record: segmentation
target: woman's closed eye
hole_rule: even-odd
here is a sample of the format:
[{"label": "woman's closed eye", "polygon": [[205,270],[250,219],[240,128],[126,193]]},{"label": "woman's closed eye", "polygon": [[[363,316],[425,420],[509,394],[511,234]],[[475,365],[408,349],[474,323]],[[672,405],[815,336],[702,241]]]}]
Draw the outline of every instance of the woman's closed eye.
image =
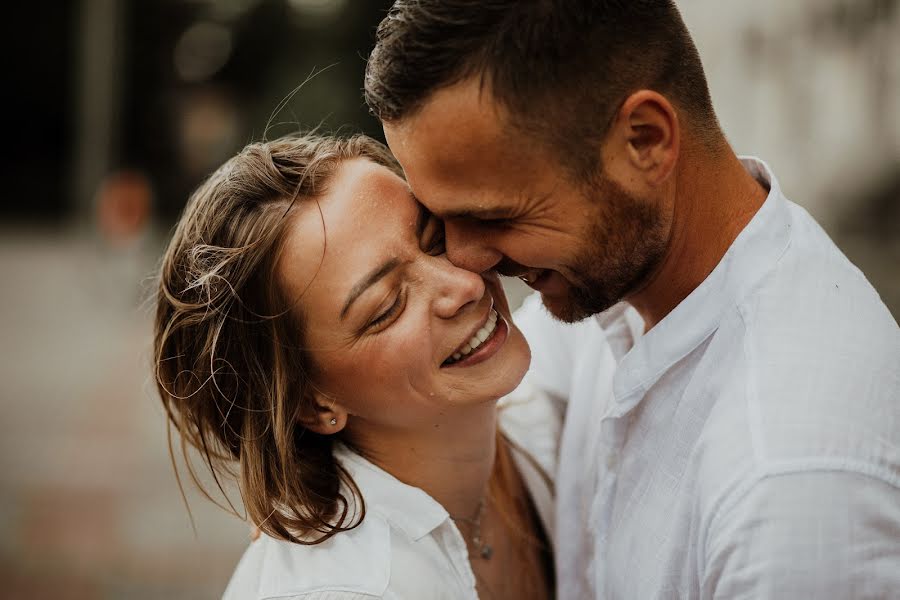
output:
[{"label": "woman's closed eye", "polygon": [[402,292],[397,294],[396,298],[391,305],[372,320],[366,325],[366,330],[370,331],[386,324],[402,309],[404,295]]}]

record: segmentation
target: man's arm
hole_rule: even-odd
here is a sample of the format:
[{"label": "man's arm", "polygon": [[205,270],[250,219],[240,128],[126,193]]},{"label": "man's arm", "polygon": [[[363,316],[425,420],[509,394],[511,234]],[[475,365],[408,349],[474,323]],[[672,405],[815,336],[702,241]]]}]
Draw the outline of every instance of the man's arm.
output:
[{"label": "man's arm", "polygon": [[702,575],[703,598],[787,598],[796,599],[897,598],[900,593],[900,489],[886,477],[878,477],[845,469],[824,467],[820,470],[806,470],[775,474],[762,478],[730,506],[726,504],[711,523],[707,539],[705,568]]}]

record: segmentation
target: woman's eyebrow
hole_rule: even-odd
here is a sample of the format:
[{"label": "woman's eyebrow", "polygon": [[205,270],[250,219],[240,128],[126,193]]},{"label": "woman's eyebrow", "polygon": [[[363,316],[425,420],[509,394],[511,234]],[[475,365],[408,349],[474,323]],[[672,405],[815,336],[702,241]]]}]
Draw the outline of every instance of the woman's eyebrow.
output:
[{"label": "woman's eyebrow", "polygon": [[340,319],[343,320],[352,303],[367,289],[376,283],[400,265],[401,262],[399,258],[392,258],[371,271],[358,282],[351,290],[340,314]]}]

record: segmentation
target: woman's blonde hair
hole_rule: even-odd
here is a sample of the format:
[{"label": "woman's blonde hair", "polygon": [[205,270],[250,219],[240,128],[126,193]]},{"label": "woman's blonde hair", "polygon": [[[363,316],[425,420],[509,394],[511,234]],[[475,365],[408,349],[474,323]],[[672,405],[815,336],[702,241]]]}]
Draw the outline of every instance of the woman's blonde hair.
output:
[{"label": "woman's blonde hair", "polygon": [[[181,446],[191,478],[210,498],[190,460],[190,446],[198,449],[221,491],[220,476],[232,477],[238,482],[248,519],[273,537],[300,543],[317,543],[359,524],[366,511],[357,486],[332,456],[333,436],[322,436],[301,426],[300,417],[315,413],[311,392],[316,368],[303,341],[303,317],[296,308],[298,298],[285,298],[276,284],[276,266],[294,203],[312,201],[323,193],[340,162],[363,157],[403,175],[387,148],[373,139],[360,135],[345,139],[308,135],[296,135],[249,145],[212,174],[191,196],[164,255],[159,278],[154,340],[156,383],[170,423],[181,435]],[[307,257],[320,265],[322,254]]]}]

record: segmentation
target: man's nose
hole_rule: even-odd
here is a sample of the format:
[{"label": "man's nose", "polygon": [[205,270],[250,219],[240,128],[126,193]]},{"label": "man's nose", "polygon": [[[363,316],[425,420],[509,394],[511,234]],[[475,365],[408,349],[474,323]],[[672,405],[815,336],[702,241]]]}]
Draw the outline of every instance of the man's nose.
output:
[{"label": "man's nose", "polygon": [[476,224],[458,220],[445,221],[445,242],[448,259],[456,266],[477,273],[482,273],[494,267],[503,258],[503,254],[492,246],[490,236],[480,227]]}]

